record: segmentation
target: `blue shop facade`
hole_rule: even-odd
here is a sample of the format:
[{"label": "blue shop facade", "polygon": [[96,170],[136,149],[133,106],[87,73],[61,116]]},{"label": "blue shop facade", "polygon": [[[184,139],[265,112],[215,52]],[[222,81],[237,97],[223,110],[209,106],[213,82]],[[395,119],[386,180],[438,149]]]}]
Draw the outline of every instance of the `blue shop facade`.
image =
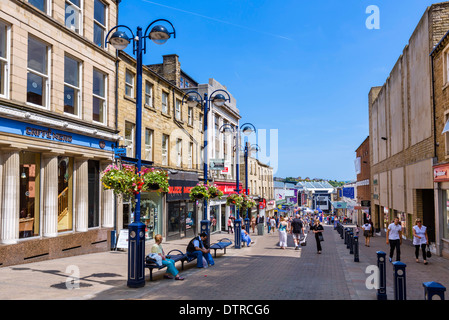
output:
[{"label": "blue shop facade", "polygon": [[114,130],[105,126],[88,124],[84,121],[37,111],[0,104],[0,266],[11,265],[109,250],[111,241],[111,232],[115,223],[115,212],[114,197],[111,190],[102,190],[100,173],[114,160],[114,148],[119,137]]}]

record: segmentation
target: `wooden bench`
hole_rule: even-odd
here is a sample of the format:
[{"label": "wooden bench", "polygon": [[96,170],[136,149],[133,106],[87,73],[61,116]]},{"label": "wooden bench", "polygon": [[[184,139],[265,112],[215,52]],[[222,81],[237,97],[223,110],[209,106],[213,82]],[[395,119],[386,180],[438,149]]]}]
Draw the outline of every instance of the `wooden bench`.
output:
[{"label": "wooden bench", "polygon": [[224,238],[215,243],[210,246],[210,249],[214,249],[214,258],[216,258],[216,254],[217,250],[222,249],[224,250],[224,254],[226,254],[226,248],[231,245],[232,245],[232,241],[231,240],[227,238]]},{"label": "wooden bench", "polygon": [[[194,258],[192,259],[186,256],[188,255],[184,253],[179,250],[175,249],[169,252],[166,256],[166,258],[173,260],[175,263],[179,261],[181,261],[182,265],[182,270],[184,270],[184,263],[187,262],[194,260]],[[150,280],[151,282],[153,280],[152,275],[153,268],[154,269],[160,270],[167,267],[164,265],[160,266],[155,263],[157,262],[151,261],[147,261],[147,259],[145,259],[145,268],[148,268],[150,271]]]}]

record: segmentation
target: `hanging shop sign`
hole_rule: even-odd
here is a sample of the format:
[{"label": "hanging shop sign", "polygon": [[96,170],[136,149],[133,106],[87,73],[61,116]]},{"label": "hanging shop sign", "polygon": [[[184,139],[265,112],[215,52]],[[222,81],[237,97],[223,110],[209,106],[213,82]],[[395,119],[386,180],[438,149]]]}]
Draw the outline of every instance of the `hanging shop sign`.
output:
[{"label": "hanging shop sign", "polygon": [[449,164],[445,164],[443,165],[435,166],[433,167],[434,173],[434,182],[440,182],[449,181]]}]

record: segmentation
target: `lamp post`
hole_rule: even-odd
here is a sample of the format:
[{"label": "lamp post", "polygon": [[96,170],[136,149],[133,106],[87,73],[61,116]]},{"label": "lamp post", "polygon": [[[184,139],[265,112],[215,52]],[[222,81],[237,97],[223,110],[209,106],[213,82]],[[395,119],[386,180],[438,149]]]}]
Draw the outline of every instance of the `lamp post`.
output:
[{"label": "lamp post", "polygon": [[[236,193],[240,193],[239,180],[239,166],[240,136],[240,132],[247,136],[251,135],[252,133],[256,132],[255,126],[249,123],[245,123],[238,128],[237,129],[233,126],[229,124],[225,124],[221,126],[220,131],[226,134],[233,134],[235,138],[236,167],[236,190],[235,188]],[[235,238],[235,248],[240,250],[241,246],[241,227],[242,221],[239,215],[239,209],[240,208],[236,207],[236,218],[234,222]]]},{"label": "lamp post", "polygon": [[[143,34],[141,27],[137,27],[137,32],[135,36],[130,28],[124,25],[118,25],[109,30],[107,34],[105,44],[110,43],[116,50],[124,50],[132,40],[133,42],[133,52],[136,56],[136,67],[137,81],[136,88],[137,92],[136,97],[136,150],[135,154],[137,167],[137,172],[140,172],[142,163],[141,158],[142,122],[142,55],[146,50],[146,38],[150,39],[158,45],[164,44],[172,35],[176,37],[175,27],[167,20],[161,18],[150,23]],[[145,225],[140,220],[140,203],[141,195],[139,193],[135,195],[135,203],[134,220],[129,226],[128,249],[128,278],[127,283],[128,287],[137,288],[145,286],[144,258],[145,256]],[[163,25],[155,25],[148,34],[148,32],[151,26],[160,21],[169,23],[174,32],[169,32]],[[131,33],[131,38],[124,32],[117,29],[119,28],[127,28]],[[109,36],[113,30],[117,30],[112,34],[108,41]]]},{"label": "lamp post", "polygon": [[[183,98],[182,103],[184,103],[184,99],[186,99],[189,106],[193,108],[199,103],[203,108],[204,114],[203,128],[204,136],[204,162],[203,166],[204,176],[204,181],[206,185],[208,182],[208,114],[210,107],[210,102],[212,102],[215,106],[220,107],[224,105],[226,101],[230,102],[231,101],[229,93],[227,91],[220,89],[214,91],[209,95],[206,93],[204,93],[204,98],[201,97],[201,94],[194,90],[187,91]],[[210,220],[208,219],[207,208],[207,200],[205,197],[203,207],[203,219],[200,223],[201,232],[204,232],[208,235],[207,240],[207,245],[210,246]],[[227,95],[227,99],[223,94],[218,92],[222,92]]]},{"label": "lamp post", "polygon": [[[248,176],[248,158],[250,153],[260,151],[260,147],[256,144],[252,145],[247,141],[245,145],[244,153],[245,167],[245,185],[246,193],[247,197],[249,195]],[[249,234],[250,231],[249,229],[250,227],[249,210],[248,208],[246,213],[245,224],[246,230]]]}]

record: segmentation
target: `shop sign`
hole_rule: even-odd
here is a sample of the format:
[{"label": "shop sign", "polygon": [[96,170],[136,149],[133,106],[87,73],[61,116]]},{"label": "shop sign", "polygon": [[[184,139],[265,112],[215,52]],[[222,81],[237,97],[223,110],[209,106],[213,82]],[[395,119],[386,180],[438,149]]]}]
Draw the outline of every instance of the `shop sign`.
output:
[{"label": "shop sign", "polygon": [[192,188],[197,185],[198,181],[199,180],[177,180],[169,179],[169,191],[167,195],[167,201],[178,201],[189,200],[189,195]]},{"label": "shop sign", "polygon": [[[234,183],[230,184],[230,183],[217,182],[213,183],[226,195],[226,194],[230,194],[235,192],[236,188],[236,184]],[[242,193],[243,191],[242,184],[239,185],[239,189]]]},{"label": "shop sign", "polygon": [[224,159],[211,159],[210,162],[209,169],[212,170],[220,171],[225,170],[225,163]]},{"label": "shop sign", "polygon": [[448,175],[449,169],[449,165],[440,165],[442,166],[438,166],[434,167],[434,181],[436,182],[449,181],[449,173]]}]

